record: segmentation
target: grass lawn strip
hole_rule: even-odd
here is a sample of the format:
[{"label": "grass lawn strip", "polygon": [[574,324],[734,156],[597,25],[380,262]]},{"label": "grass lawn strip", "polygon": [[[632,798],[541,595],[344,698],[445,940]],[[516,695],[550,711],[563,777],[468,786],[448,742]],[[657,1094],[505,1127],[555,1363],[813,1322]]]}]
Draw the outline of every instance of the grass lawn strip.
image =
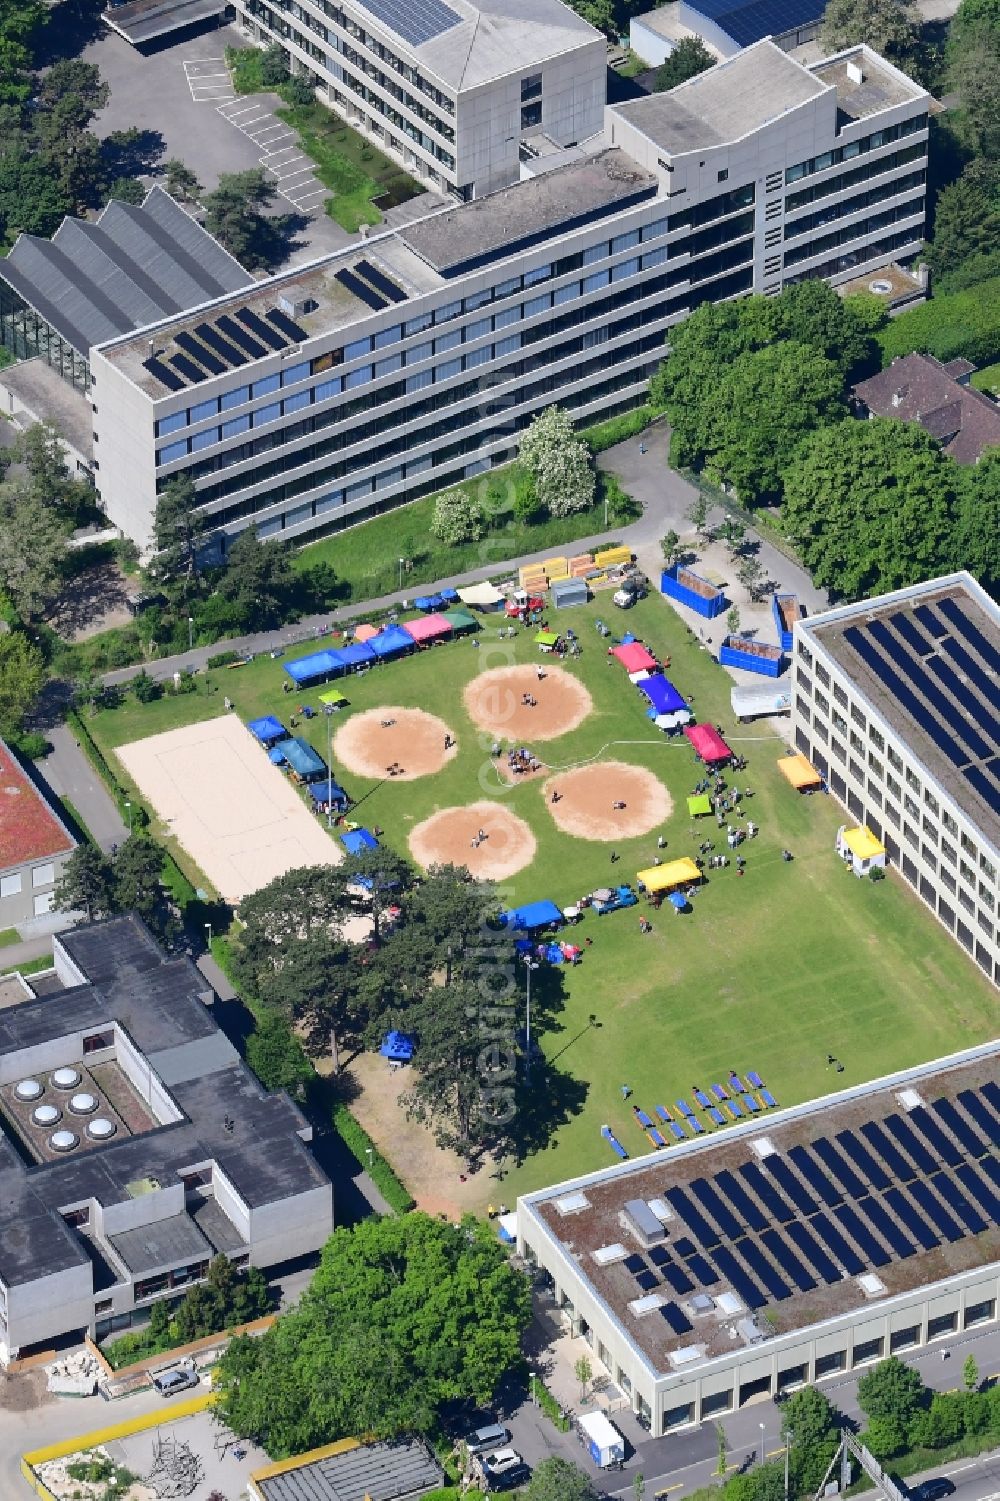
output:
[{"label": "grass lawn strip", "polygon": [[276,116],[297,132],[300,147],[316,164],[318,178],[335,196],[325,204],[327,213],[349,233],[355,233],[363,224],[378,225],[383,215],[372,200],[387,196],[394,203],[402,203],[418,195],[423,189],[405,171],[319,102],[308,105],[284,106],[276,110]]},{"label": "grass lawn strip", "polygon": [[[758,1068],[782,1105],[788,1105],[989,1039],[995,1032],[993,991],[898,877],[876,884],[854,880],[834,855],[834,836],[845,815],[830,799],[796,795],[775,769],[784,745],[766,725],[733,728],[734,745],[751,763],[735,780],[755,792],[748,811],[762,831],[747,849],[747,876],[717,871],[686,917],[654,912],[652,934],[639,933],[644,906],[598,918],[590,913],[576,935],[594,938],[583,963],[574,969],[542,970],[533,983],[533,1011],[542,1047],[554,1064],[546,1100],[521,1099],[523,1134],[539,1146],[504,1182],[504,1198],[599,1167],[609,1161],[598,1127],[607,1121],[630,1152],[646,1150],[619,1087],[648,1109],[732,1068]],[[510,786],[500,777],[462,708],[462,690],[480,668],[539,660],[528,632],[501,644],[487,616],[478,651],[463,639],[345,680],[350,705],[338,718],[388,703],[437,711],[457,731],[459,754],[437,775],[403,785],[341,775],[368,824],[380,823],[390,845],[405,852],[409,830],[438,809],[494,796],[528,823],[538,843],[535,861],[503,885],[505,902],[550,897],[562,907],[612,879],[630,879],[655,858],[691,854],[716,828],[689,824],[685,801],[699,775],[686,740],[670,741],[653,729],[624,673],[606,665],[605,644],[594,632],[595,617],[617,618],[604,594],[588,606],[557,613],[558,626],[579,631],[585,654],[571,665],[590,690],[595,710],[576,730],[546,745],[546,759],[565,765],[599,756],[645,767],[666,784],[676,810],[664,827],[668,849],[658,853],[655,834],[619,842],[614,866],[607,846],[564,835],[551,822],[539,782]],[[224,690],[244,720],[270,711],[284,720],[317,692],[284,694],[282,664],[265,656],[238,670],[209,673],[211,690],[103,712],[87,723],[101,749],[117,768],[114,745],[217,713]],[[670,676],[693,699],[696,716],[731,729],[729,679],[659,596],[638,603],[623,623],[672,661]],[[317,718],[298,729],[326,756],[326,722]],[[828,1052],[844,1060],[846,1073],[837,1078],[825,1067]],[[553,1133],[533,1125],[536,1107],[541,1118],[558,1122]],[[796,857],[789,865],[780,856],[786,845]]]}]

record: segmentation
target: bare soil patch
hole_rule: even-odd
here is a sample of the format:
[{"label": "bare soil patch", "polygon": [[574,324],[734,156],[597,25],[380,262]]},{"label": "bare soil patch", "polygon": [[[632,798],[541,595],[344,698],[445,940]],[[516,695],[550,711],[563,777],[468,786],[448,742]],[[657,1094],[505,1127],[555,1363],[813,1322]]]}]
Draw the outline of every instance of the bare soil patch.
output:
[{"label": "bare soil patch", "polygon": [[[398,780],[408,781],[436,773],[458,753],[455,738],[448,725],[438,717],[422,710],[393,706],[386,706],[354,715],[338,730],[332,742],[337,760],[349,771],[375,780],[388,776],[390,767],[397,766],[398,770],[393,773]],[[445,749],[446,737],[452,743]]]},{"label": "bare soil patch", "polygon": [[[495,736],[497,740],[530,744],[536,741],[554,739],[578,727],[592,710],[592,699],[586,687],[566,669],[542,663],[543,678],[539,679],[537,667],[529,665],[492,669],[479,674],[467,685],[463,695],[466,709],[476,727]],[[536,700],[530,705],[524,702],[526,695]]]},{"label": "bare soil patch", "polygon": [[[507,879],[530,864],[536,852],[536,840],[528,824],[498,801],[484,800],[465,806],[440,810],[414,828],[409,837],[410,851],[417,863],[426,868],[434,864],[465,865],[475,878],[494,880]],[[483,840],[479,836],[481,831],[487,836]]]},{"label": "bare soil patch", "polygon": [[[619,761],[602,761],[550,776],[542,788],[548,810],[559,830],[577,837],[606,842],[643,835],[661,825],[673,810],[673,801],[667,789],[651,771]],[[552,800],[553,791],[559,794],[557,802]],[[615,802],[625,805],[616,809]]]}]

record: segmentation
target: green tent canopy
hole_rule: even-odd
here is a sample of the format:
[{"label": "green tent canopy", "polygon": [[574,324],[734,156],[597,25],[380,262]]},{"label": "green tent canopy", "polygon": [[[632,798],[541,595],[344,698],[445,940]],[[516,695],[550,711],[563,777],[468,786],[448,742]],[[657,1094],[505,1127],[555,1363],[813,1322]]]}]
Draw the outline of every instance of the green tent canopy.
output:
[{"label": "green tent canopy", "polygon": [[460,634],[470,630],[478,629],[477,622],[467,610],[457,607],[444,612],[444,619],[448,621],[454,634]]}]

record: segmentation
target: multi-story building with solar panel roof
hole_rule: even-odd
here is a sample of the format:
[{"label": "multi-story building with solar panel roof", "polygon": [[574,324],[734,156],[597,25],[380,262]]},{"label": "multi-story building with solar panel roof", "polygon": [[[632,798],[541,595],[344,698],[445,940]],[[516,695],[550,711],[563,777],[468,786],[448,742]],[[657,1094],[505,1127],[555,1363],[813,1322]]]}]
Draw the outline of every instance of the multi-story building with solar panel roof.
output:
[{"label": "multi-story building with solar panel roof", "polygon": [[572,146],[596,136],[602,128],[606,83],[606,38],[559,0],[367,0],[302,0],[236,0],[237,17],[246,34],[261,45],[280,44],[297,70],[309,76],[329,105],[430,185],[467,200],[519,181],[521,153]]},{"label": "multi-story building with solar panel roof", "polygon": [[[780,1397],[804,1385],[868,1369],[873,1363],[996,1321],[1000,1286],[1000,1106],[1000,1045],[994,1043],[785,1110],[755,1069],[695,1087],[686,1100],[644,1103],[662,1120],[673,1119],[684,1139],[669,1148],[523,1197],[516,1204],[519,1254],[548,1274],[555,1313],[571,1334],[588,1342],[596,1372],[608,1375],[655,1436],[716,1418],[764,1396]],[[709,1121],[718,1100],[731,1123],[717,1133]]]},{"label": "multi-story building with solar panel roof", "polygon": [[293,541],[336,530],[512,459],[520,433],[538,411],[555,402],[586,421],[638,403],[662,357],[666,330],[701,304],[751,292],[773,293],[801,277],[846,278],[919,250],[924,228],[928,94],[865,46],[806,67],[766,40],[670,92],[608,108],[603,136],[589,151],[564,153],[526,180],[370,238],[335,254],[105,340],[90,355],[99,492],[112,521],[144,547],[149,546],[157,493],[178,474],[192,477],[212,540],[221,550],[246,525]]},{"label": "multi-story building with solar panel roof", "polygon": [[887,858],[987,975],[1000,986],[1000,607],[968,573],[959,573],[821,614],[794,626],[792,726],[796,747],[808,756],[854,820],[867,825],[884,845]]}]

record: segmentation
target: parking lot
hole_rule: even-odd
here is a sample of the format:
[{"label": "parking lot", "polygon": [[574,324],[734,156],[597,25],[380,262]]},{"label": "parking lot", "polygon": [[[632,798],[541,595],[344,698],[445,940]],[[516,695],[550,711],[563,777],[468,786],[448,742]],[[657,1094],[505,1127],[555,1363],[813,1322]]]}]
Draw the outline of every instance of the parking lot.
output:
[{"label": "parking lot", "polygon": [[[205,191],[213,191],[221,174],[245,171],[263,165],[279,190],[273,213],[301,215],[301,223],[288,264],[295,265],[342,247],[350,238],[323,210],[327,193],[318,183],[295,146],[295,137],[272,113],[280,101],[274,94],[235,97],[224,60],[225,47],[246,46],[246,41],[235,27],[223,27],[189,38],[145,56],[111,31],[83,50],[82,59],[98,66],[111,89],[110,102],[94,124],[99,136],[132,126],[159,134],[163,143],[162,162],[176,156],[194,172]],[[145,180],[151,185],[159,179],[155,172]]]}]

